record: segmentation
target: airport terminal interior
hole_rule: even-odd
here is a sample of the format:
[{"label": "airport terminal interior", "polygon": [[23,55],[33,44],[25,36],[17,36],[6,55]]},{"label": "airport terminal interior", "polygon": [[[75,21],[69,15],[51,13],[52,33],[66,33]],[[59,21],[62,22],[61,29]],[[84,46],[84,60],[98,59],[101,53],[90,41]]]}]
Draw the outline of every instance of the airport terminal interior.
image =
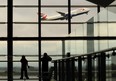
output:
[{"label": "airport terminal interior", "polygon": [[[44,77],[47,77],[48,81],[116,81],[116,50],[116,11],[116,0],[109,0],[111,1],[105,0],[0,0],[0,81],[23,81],[21,80],[28,81],[44,81]],[[20,58],[24,55],[28,61],[29,68],[27,70],[28,75],[29,79],[24,78],[20,80],[21,72],[21,65]],[[42,77],[42,63],[41,59],[46,52],[52,59],[49,63],[48,71],[46,76]]]}]

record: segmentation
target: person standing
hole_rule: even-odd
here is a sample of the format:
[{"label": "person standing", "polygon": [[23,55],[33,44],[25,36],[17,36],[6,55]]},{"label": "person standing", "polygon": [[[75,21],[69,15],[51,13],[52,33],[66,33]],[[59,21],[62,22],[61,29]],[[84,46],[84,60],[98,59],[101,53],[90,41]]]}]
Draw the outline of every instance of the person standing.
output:
[{"label": "person standing", "polygon": [[26,79],[29,79],[27,71],[27,66],[29,68],[27,59],[26,59],[24,55],[23,55],[20,61],[21,63],[21,75],[20,79],[23,79],[23,74],[25,74]]},{"label": "person standing", "polygon": [[49,77],[48,73],[48,69],[49,65],[48,67],[48,62],[52,60],[52,58],[51,57],[46,54],[48,53],[44,53],[43,57],[41,58],[42,64],[42,77],[43,81],[49,81],[48,75]]}]

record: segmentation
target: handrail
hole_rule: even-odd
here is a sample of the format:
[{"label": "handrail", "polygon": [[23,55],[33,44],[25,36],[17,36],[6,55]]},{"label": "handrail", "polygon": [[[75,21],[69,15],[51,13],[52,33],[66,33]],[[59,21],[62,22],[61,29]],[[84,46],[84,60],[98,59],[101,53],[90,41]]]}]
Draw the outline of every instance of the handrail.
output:
[{"label": "handrail", "polygon": [[53,62],[63,60],[71,59],[81,56],[93,55],[92,54],[94,55],[97,54],[104,52],[112,51],[116,50],[116,47],[111,47],[113,48],[106,49],[99,51],[89,53],[77,55],[77,56],[66,57],[61,59],[53,60],[51,61]]}]

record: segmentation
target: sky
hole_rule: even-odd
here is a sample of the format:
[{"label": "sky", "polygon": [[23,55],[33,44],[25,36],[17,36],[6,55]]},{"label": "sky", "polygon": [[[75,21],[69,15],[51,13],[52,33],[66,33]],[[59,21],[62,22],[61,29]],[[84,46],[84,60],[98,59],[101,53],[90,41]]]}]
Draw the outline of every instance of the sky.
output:
[{"label": "sky", "polygon": [[[72,34],[70,35],[68,35],[68,25],[66,24],[60,25],[62,24],[42,24],[42,36],[46,37],[62,36],[60,37],[71,36],[86,36],[86,23],[82,24],[73,24],[71,25],[72,29]],[[38,22],[38,17],[37,12],[38,14],[38,9],[36,8],[20,8],[14,7],[13,10],[13,21],[16,22]],[[38,42],[36,41],[14,41],[13,44],[14,47],[13,50],[14,55],[23,54],[30,54],[37,55],[38,51],[38,45],[37,47]],[[13,36],[16,37],[26,37],[24,36],[31,37],[37,37],[38,35],[38,25],[36,24],[14,24],[13,27]],[[62,47],[61,49],[62,42],[60,41],[45,41],[43,42],[42,43],[42,55],[45,51],[46,52],[49,54],[54,54],[58,55],[62,53]],[[74,53],[83,54],[81,53],[86,53],[86,41],[82,41],[73,41],[71,42],[67,41],[66,44],[67,42],[66,52],[68,52],[71,48],[71,52]],[[97,10],[96,8],[90,8],[90,11],[87,16],[87,14],[82,15],[72,18],[71,22],[86,22],[91,18],[94,16],[95,19],[94,20],[96,21],[98,17]],[[115,24],[111,24],[105,25],[107,24],[101,24],[100,27],[100,35],[105,36],[107,35],[114,36],[116,35],[116,31]],[[116,16],[115,11],[114,13],[115,8],[111,9],[109,7],[108,18],[107,17],[107,9],[103,8],[102,8],[99,16],[101,21],[107,21],[107,19],[110,21],[116,21]],[[67,12],[68,10],[68,8],[42,8],[41,11],[49,16],[55,15],[58,14],[56,11]],[[67,5],[67,0],[42,0],[42,5]],[[38,0],[13,0],[14,5],[36,5],[38,4]],[[95,5],[92,3],[88,2],[85,0],[71,0],[71,5]],[[7,9],[5,8],[0,8],[1,13],[0,14],[0,22],[6,22],[7,20]],[[7,53],[7,43],[3,41],[0,41],[0,54],[2,55],[6,55]],[[6,37],[7,35],[7,25],[5,24],[0,24],[0,37]],[[105,40],[107,41],[101,41],[101,47],[99,48],[103,49],[108,48],[108,45],[107,42],[111,43],[110,44],[109,46],[112,47],[114,46],[115,41],[109,41]],[[95,36],[98,36],[98,25],[95,25]],[[0,0],[0,5],[6,5],[7,1],[6,3],[7,0]],[[95,49],[97,52],[98,48],[98,43],[99,42],[95,41],[96,49]],[[66,20],[60,21],[62,20],[57,20],[59,21],[52,21],[55,22],[67,22]],[[16,57],[13,59],[18,60],[20,59],[20,57]],[[71,8],[71,10],[77,9],[79,8],[73,7],[75,8]],[[31,59],[35,59],[35,58],[31,57],[33,58],[28,58]],[[4,57],[0,57],[5,60]],[[53,59],[56,59],[60,57],[57,57]],[[113,4],[115,4],[114,2]],[[44,22],[43,20],[42,22]],[[51,22],[50,20],[49,22]],[[109,27],[109,31],[108,29]]]}]

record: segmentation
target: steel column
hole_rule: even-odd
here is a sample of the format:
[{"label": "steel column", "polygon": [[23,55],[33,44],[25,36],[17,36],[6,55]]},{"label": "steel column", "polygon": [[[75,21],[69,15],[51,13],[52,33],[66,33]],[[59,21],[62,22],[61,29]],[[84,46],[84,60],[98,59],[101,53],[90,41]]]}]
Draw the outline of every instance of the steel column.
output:
[{"label": "steel column", "polygon": [[104,52],[102,52],[101,55],[101,81],[106,81],[106,56]]},{"label": "steel column", "polygon": [[58,73],[57,72],[57,61],[55,61],[54,64],[54,79],[57,80]]},{"label": "steel column", "polygon": [[86,81],[92,81],[92,59],[91,55],[88,55],[87,58],[87,78],[88,80]]},{"label": "steel column", "polygon": [[82,59],[80,55],[78,58],[78,81],[82,81]]},{"label": "steel column", "polygon": [[7,61],[7,66],[8,74],[7,72],[8,77],[8,81],[13,81],[13,0],[7,0],[8,4],[7,12],[8,10],[7,16],[8,20],[7,18],[8,23],[7,28],[8,33],[7,34],[8,39],[7,42],[7,49],[8,47],[7,51],[7,54],[8,58],[7,56],[8,63]]},{"label": "steel column", "polygon": [[71,81],[75,81],[75,58],[72,58],[71,61]]}]

